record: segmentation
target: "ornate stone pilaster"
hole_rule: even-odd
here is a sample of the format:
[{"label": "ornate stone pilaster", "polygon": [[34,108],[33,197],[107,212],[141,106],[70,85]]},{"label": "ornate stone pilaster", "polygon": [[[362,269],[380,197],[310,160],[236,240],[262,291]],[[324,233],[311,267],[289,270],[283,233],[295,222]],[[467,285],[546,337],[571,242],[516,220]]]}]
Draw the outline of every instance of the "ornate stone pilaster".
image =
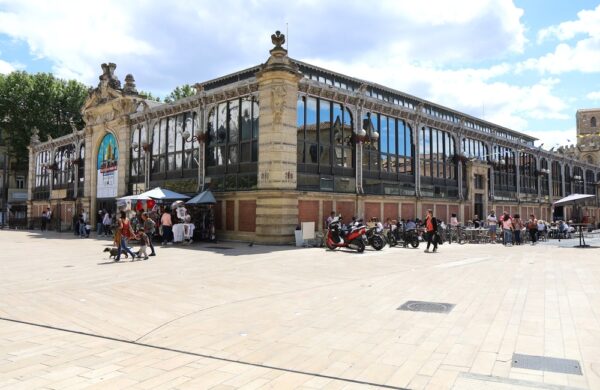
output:
[{"label": "ornate stone pilaster", "polygon": [[271,36],[275,47],[270,51],[271,56],[257,74],[260,110],[259,132],[258,181],[258,190],[264,192],[258,196],[256,214],[256,238],[257,242],[288,243],[293,241],[293,235],[298,219],[297,197],[295,193],[297,186],[297,139],[296,112],[298,89],[298,83],[302,75],[291,61],[282,45],[285,41],[284,35],[277,32]]}]

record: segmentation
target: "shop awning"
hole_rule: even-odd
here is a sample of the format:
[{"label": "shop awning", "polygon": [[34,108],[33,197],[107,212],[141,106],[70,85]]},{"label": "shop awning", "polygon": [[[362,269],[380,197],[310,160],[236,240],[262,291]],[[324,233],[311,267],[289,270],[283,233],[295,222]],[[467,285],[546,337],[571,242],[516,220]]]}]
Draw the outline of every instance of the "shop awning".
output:
[{"label": "shop awning", "polygon": [[571,204],[575,204],[591,198],[595,197],[595,195],[585,194],[572,194],[568,196],[557,201],[552,204],[555,206],[559,206]]},{"label": "shop awning", "polygon": [[159,187],[153,189],[140,194],[156,200],[167,201],[167,200],[171,201],[183,199],[189,199],[190,197],[186,195],[175,192],[167,189],[163,189]]},{"label": "shop awning", "polygon": [[216,200],[214,196],[210,190],[206,190],[193,197],[193,198],[187,201],[186,204],[196,205],[207,204],[216,204]]}]

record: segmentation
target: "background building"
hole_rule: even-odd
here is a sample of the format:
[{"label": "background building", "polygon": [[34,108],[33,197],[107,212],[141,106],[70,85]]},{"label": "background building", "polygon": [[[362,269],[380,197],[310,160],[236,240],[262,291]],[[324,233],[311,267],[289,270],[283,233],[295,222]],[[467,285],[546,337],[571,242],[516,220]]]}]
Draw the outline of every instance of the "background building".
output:
[{"label": "background building", "polygon": [[[485,217],[490,210],[528,215],[532,213],[545,220],[571,217],[569,208],[552,209],[552,202],[573,193],[597,194],[600,171],[596,160],[582,159],[562,148],[561,152],[547,151],[534,146],[535,138],[386,87],[337,73],[289,58],[283,46],[284,37],[278,32],[271,37],[274,45],[267,63],[195,85],[198,94],[169,104],[155,104],[138,95],[132,75],[127,75],[124,88],[114,73],[116,65],[104,63],[99,85],[90,94],[82,110],[86,127],[67,136],[44,142],[32,138],[29,173],[30,217],[37,217],[48,204],[67,228],[74,213],[84,208],[93,217],[100,208],[114,209],[115,198],[159,186],[190,194],[209,186],[217,195],[216,225],[221,237],[271,243],[291,243],[297,223],[313,220],[319,230],[332,209],[346,217],[411,218],[422,217],[428,208],[445,221],[455,212],[461,221]],[[583,209],[586,216],[600,220],[597,202]]]}]

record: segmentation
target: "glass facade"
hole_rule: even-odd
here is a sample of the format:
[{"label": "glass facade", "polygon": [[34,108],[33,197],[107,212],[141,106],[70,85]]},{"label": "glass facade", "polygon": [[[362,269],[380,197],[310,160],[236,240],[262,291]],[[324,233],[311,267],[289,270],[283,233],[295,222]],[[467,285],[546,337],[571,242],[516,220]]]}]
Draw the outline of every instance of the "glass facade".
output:
[{"label": "glass facade", "polygon": [[552,180],[552,197],[563,197],[562,184],[562,178],[563,176],[561,166],[558,161],[553,161],[551,170]]},{"label": "glass facade", "polygon": [[227,191],[256,189],[257,183],[258,143],[259,109],[258,101],[254,97],[247,96],[240,98],[220,103],[210,110],[208,114],[206,156],[206,173],[211,179],[211,191]]},{"label": "glass facade", "polygon": [[[132,144],[137,144],[137,148],[131,148],[131,163],[130,168],[132,182],[144,182],[145,154],[150,152],[150,181],[184,178],[192,178],[197,177],[198,161],[198,142],[193,137],[201,133],[196,112],[186,112],[176,115],[162,118],[154,124],[151,134],[151,149],[146,140],[150,138],[144,125],[139,126],[132,131]],[[187,140],[183,138],[183,132],[187,132],[191,135]]]},{"label": "glass facade", "polygon": [[423,196],[439,196],[458,197],[458,191],[457,168],[458,161],[456,157],[457,153],[454,140],[450,133],[430,127],[422,127],[419,131],[418,137],[419,149],[420,154],[421,192]]},{"label": "glass facade", "polygon": [[581,194],[585,193],[584,184],[584,173],[582,168],[577,166],[576,165],[573,169],[572,181],[573,185],[573,193]]},{"label": "glass facade", "polygon": [[482,161],[486,161],[489,156],[488,148],[484,142],[477,140],[469,138],[463,138],[462,140],[461,151],[464,156],[468,158],[474,158]]},{"label": "glass facade", "polygon": [[352,192],[356,189],[354,164],[355,160],[353,137],[353,117],[349,109],[343,105],[322,99],[303,96],[298,99],[297,104],[297,173],[298,177],[297,186],[299,190],[322,191]]},{"label": "glass facade", "polygon": [[528,153],[520,152],[519,155],[519,169],[520,191],[523,194],[528,194],[537,197],[538,181],[537,177],[539,173],[537,169],[536,163],[536,159],[533,155]]},{"label": "glass facade", "polygon": [[494,145],[492,159],[494,166],[494,194],[496,199],[501,200],[513,200],[516,196],[516,159],[515,152],[511,149],[506,147]]}]

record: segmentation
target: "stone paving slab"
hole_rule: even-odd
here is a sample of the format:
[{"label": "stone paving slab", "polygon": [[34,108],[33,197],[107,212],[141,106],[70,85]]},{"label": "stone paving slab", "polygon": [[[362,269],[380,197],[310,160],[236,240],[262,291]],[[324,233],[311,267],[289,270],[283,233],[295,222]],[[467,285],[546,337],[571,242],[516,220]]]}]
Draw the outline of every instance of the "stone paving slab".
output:
[{"label": "stone paving slab", "polygon": [[[504,388],[600,389],[600,249],[575,249],[575,239],[535,246],[505,247],[498,245],[443,245],[437,254],[423,253],[423,249],[388,248],[357,254],[313,248],[276,247],[228,243],[159,247],[157,256],[145,261],[113,263],[102,250],[111,242],[101,239],[79,239],[67,234],[0,230],[0,389],[134,388],[139,389],[185,388],[246,389],[455,388]],[[579,360],[584,375],[561,374],[511,367],[512,353]],[[395,310],[407,301],[443,302],[457,305],[447,314]]]}]

